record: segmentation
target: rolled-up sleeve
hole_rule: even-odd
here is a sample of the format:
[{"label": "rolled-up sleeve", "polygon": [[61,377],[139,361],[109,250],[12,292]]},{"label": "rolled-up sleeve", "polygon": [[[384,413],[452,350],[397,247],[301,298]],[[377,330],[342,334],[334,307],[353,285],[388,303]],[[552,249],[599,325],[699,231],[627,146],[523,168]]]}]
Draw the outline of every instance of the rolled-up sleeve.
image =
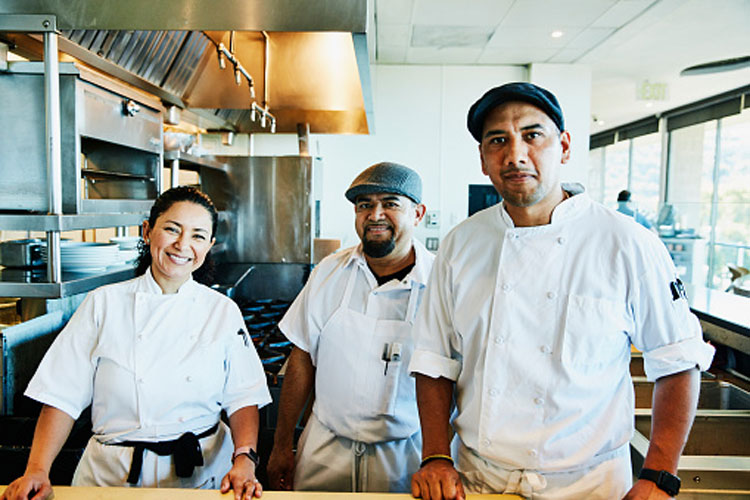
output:
[{"label": "rolled-up sleeve", "polygon": [[244,335],[231,334],[226,336],[227,345],[225,349],[226,363],[225,371],[226,377],[222,407],[229,415],[244,407],[256,405],[260,408],[271,402],[271,397],[267,386],[265,373],[253,343],[249,341],[249,336],[246,331],[241,314],[236,306],[231,309],[232,321],[236,327],[232,328],[226,328],[225,331],[235,332],[239,329],[245,331]]},{"label": "rolled-up sleeve", "polygon": [[77,419],[82,411],[91,403],[93,395],[93,385],[96,363],[94,352],[98,338],[99,322],[97,310],[98,294],[92,291],[86,297],[47,351],[24,393],[27,397],[56,408]]},{"label": "rolled-up sleeve", "polygon": [[454,327],[453,316],[453,303],[450,266],[438,255],[431,272],[421,307],[418,313],[413,332],[415,340],[415,349],[409,365],[409,373],[414,374],[421,374],[434,378],[443,377],[456,381],[461,371],[462,365],[460,359],[460,343]]},{"label": "rolled-up sleeve", "polygon": [[680,294],[675,270],[671,260],[663,245],[659,241],[653,248],[650,259],[644,259],[645,272],[641,275],[636,292],[632,298],[636,333],[630,338],[634,346],[643,352],[645,373],[650,381],[696,367],[702,370],[709,369],[715,349],[703,340],[702,331],[699,321],[690,310],[686,297]]}]

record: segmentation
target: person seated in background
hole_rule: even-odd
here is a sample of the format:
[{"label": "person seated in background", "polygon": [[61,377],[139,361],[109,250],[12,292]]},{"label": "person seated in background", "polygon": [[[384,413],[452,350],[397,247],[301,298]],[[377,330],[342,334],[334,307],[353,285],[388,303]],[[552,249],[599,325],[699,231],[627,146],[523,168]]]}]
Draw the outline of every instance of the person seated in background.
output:
[{"label": "person seated in background", "polygon": [[631,198],[632,196],[630,191],[626,190],[623,190],[618,193],[617,203],[618,201],[618,206],[617,211],[634,218],[639,223],[648,229],[653,229],[653,226],[649,220],[634,207]]},{"label": "person seated in background", "polygon": [[[262,488],[255,478],[257,436],[259,421],[258,407],[271,402],[262,366],[246,331],[242,315],[234,302],[199,282],[210,279],[210,259],[206,256],[214,243],[218,217],[214,205],[206,195],[192,187],[175,187],[158,196],[145,222],[136,278],[101,287],[89,293],[47,352],[24,394],[43,404],[25,473],[5,490],[2,500],[24,500],[35,492],[35,499],[47,498],[52,492],[49,476],[51,466],[81,412],[92,404],[92,434],[74,474],[72,486],[124,486],[234,489],[235,498],[261,497]],[[228,414],[229,428],[219,419],[222,409]]]},{"label": "person seated in background", "polygon": [[[422,184],[418,174],[405,166],[393,163],[378,163],[359,173],[344,195],[354,205],[355,227],[361,243],[325,258],[314,269],[307,283],[279,324],[279,328],[294,344],[283,383],[273,449],[268,466],[270,488],[291,490],[397,492],[409,492],[411,473],[419,467],[421,442],[414,381],[406,370],[413,347],[412,328],[434,257],[412,234],[426,212],[421,200]],[[315,399],[311,415],[300,438],[296,456],[293,451],[294,428],[314,388]]]}]

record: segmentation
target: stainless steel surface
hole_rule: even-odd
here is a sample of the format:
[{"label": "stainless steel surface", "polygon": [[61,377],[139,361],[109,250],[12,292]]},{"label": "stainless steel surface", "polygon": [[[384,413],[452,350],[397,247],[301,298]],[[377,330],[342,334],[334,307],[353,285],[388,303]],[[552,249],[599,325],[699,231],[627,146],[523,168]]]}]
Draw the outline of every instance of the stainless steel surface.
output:
[{"label": "stainless steel surface", "polygon": [[[16,9],[5,10],[4,6],[0,6],[0,32],[7,31],[40,32],[57,32],[57,18],[53,15],[39,14],[35,12],[24,14],[13,14],[13,12],[20,12]],[[5,13],[10,11],[10,15]]]},{"label": "stainless steel surface", "polygon": [[[78,70],[73,64],[65,63],[60,66],[61,115],[64,125],[62,129],[62,209],[63,213],[138,211],[147,210],[159,191],[161,160],[161,118],[158,101],[132,90],[125,95],[119,93],[120,86],[111,81],[113,91],[103,88],[110,80],[85,69]],[[0,159],[0,173],[5,181],[0,184],[0,210],[25,210],[45,213],[54,211],[47,194],[54,184],[49,182],[45,162],[45,116],[42,84],[44,71],[40,63],[19,63],[10,63],[8,72],[0,74],[0,93],[9,97],[7,106],[0,107],[0,122],[12,123],[11,133],[0,134],[0,148],[5,152]],[[139,175],[154,180],[145,182],[141,179],[101,179],[102,175],[91,175],[88,170]],[[139,94],[141,111],[133,118],[123,114],[123,103]]]},{"label": "stainless steel surface", "polygon": [[[61,142],[60,82],[58,60],[57,32],[44,32],[44,41],[45,133],[48,199],[48,213],[52,215],[59,215],[63,213]],[[47,281],[57,283],[61,281],[62,268],[61,263],[60,234],[56,232],[47,232],[48,249],[47,254]]]},{"label": "stainless steel surface", "polygon": [[41,252],[42,240],[35,238],[29,238],[31,239],[12,240],[0,242],[0,265],[10,267],[19,267],[26,268],[43,266],[43,261]]},{"label": "stainless steel surface", "polygon": [[[246,85],[237,86],[234,82],[232,64],[221,70],[216,47],[229,45],[230,31],[235,31],[235,52],[241,73],[254,80],[252,87],[261,98],[255,103],[272,115],[265,125],[282,132],[294,132],[297,123],[310,123],[312,133],[368,133],[372,124],[372,98],[366,35],[367,0],[328,0],[312,3],[262,0],[225,2],[220,10],[206,1],[173,1],[170,8],[148,4],[143,13],[133,6],[112,5],[106,13],[82,0],[68,2],[64,8],[55,0],[24,2],[6,0],[0,7],[0,13],[47,12],[58,14],[63,36],[60,41],[61,50],[86,63],[148,92],[173,105],[195,109],[208,109],[238,132],[257,132],[263,130],[259,122],[253,122],[249,111],[255,102]],[[9,39],[28,53],[36,51],[33,37],[10,32]],[[243,17],[249,8],[253,15]]]},{"label": "stainless steel surface", "polygon": [[106,213],[63,215],[58,216],[48,215],[37,215],[33,216],[16,214],[0,214],[0,228],[8,230],[39,231],[64,231],[95,228],[102,228],[116,226],[140,226],[143,220],[148,217],[148,211],[128,213]]},{"label": "stainless steel surface", "polygon": [[[253,271],[237,285],[234,291],[234,300],[240,303],[263,299],[277,299],[292,302],[306,282],[311,270],[311,264],[256,263],[252,265]],[[230,263],[217,266],[217,276],[221,279],[220,283],[231,283],[250,264]]]},{"label": "stainless steel surface", "polygon": [[[312,245],[315,229],[315,198],[320,193],[313,193],[315,175],[321,175],[321,164],[310,157],[286,156],[282,157],[217,157],[218,161],[225,161],[229,167],[229,184],[232,190],[228,209],[234,214],[227,243],[226,261],[240,263],[297,263],[310,264],[312,260]],[[220,179],[216,182],[202,176],[201,185],[211,197],[221,203],[228,195]]]},{"label": "stainless steel surface", "polygon": [[[750,393],[732,384],[718,380],[702,380],[700,386],[700,394],[698,404],[698,409],[727,410],[746,410],[750,415]],[[655,383],[641,380],[634,380],[635,400],[635,404],[636,408],[651,408],[654,385]]]},{"label": "stainless steel surface", "polygon": [[365,32],[367,2],[363,0],[328,0],[316,2],[301,2],[294,0],[227,0],[218,5],[213,0],[165,0],[158,2],[146,0],[132,0],[126,3],[115,0],[102,0],[95,2],[83,0],[64,1],[56,0],[3,0],[0,6],[0,13],[29,14],[47,13],[57,15],[57,29],[166,30],[314,31],[336,31]]},{"label": "stainless steel surface", "polygon": [[60,310],[5,329],[0,333],[0,340],[2,355],[2,404],[0,414],[5,415],[16,414],[19,404],[23,404],[22,394],[47,349],[64,325],[63,314]]},{"label": "stainless steel surface", "polygon": [[171,151],[166,151],[164,154],[165,161],[180,161],[181,168],[200,167],[204,167],[224,172],[228,172],[228,166],[224,163],[215,159],[214,157],[208,156],[200,157],[176,150]]},{"label": "stainless steel surface", "polygon": [[29,282],[18,282],[18,275],[11,275],[10,281],[4,280],[7,276],[7,269],[0,270],[0,297],[25,297],[50,298],[65,297],[89,291],[103,285],[129,279],[135,276],[135,270],[131,267],[93,275],[87,275],[79,273],[62,273],[61,282],[57,283],[44,282],[47,276],[41,275],[27,277],[32,280],[40,280]]}]

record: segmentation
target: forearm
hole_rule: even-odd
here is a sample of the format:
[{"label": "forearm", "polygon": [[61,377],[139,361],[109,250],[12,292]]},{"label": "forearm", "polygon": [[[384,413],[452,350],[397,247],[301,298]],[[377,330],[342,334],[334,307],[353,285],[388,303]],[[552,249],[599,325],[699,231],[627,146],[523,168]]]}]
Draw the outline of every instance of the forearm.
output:
[{"label": "forearm", "polygon": [[34,436],[26,469],[26,474],[34,472],[42,472],[48,475],[53,462],[69,435],[75,420],[66,413],[52,406],[44,405],[36,425]]},{"label": "forearm", "polygon": [[454,382],[449,379],[442,377],[435,379],[424,375],[416,374],[416,388],[423,442],[423,457],[437,454],[450,455],[450,443],[452,436],[449,422]]},{"label": "forearm", "polygon": [[294,430],[301,413],[310,396],[314,386],[315,374],[315,368],[308,353],[296,347],[291,352],[284,379],[279,405],[279,409],[274,440],[274,446],[291,448],[293,443]]},{"label": "forearm", "polygon": [[649,447],[642,467],[657,470],[664,470],[676,474],[679,459],[687,439],[695,414],[699,392],[700,382],[700,375],[697,369],[692,369],[658,379],[655,384],[652,408],[652,427]]},{"label": "forearm", "polygon": [[243,447],[249,447],[257,451],[257,443],[259,424],[259,413],[257,405],[240,408],[229,416],[229,424],[235,449]]}]

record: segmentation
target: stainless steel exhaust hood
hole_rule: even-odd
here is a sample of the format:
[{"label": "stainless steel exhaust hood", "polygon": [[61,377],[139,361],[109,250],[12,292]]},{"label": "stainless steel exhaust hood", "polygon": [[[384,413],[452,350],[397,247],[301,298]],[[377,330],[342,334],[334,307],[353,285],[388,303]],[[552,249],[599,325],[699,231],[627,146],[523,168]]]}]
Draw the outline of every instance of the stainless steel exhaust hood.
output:
[{"label": "stainless steel exhaust hood", "polygon": [[[48,14],[56,16],[57,26],[62,32],[60,50],[82,61],[159,97],[166,104],[188,109],[238,132],[269,131],[252,118],[252,103],[269,110],[275,118],[277,132],[296,132],[298,123],[309,123],[311,133],[369,133],[372,122],[372,102],[366,34],[367,0],[326,0],[311,2],[292,0],[190,0],[130,1],[102,0],[95,2],[83,0],[0,0],[0,14]],[[219,67],[218,44],[230,47],[230,31],[235,31],[235,57],[252,77],[256,99],[251,98],[247,82],[236,84],[233,66],[228,61],[224,70]],[[28,35],[4,34],[8,41],[33,54],[40,48]]]}]

